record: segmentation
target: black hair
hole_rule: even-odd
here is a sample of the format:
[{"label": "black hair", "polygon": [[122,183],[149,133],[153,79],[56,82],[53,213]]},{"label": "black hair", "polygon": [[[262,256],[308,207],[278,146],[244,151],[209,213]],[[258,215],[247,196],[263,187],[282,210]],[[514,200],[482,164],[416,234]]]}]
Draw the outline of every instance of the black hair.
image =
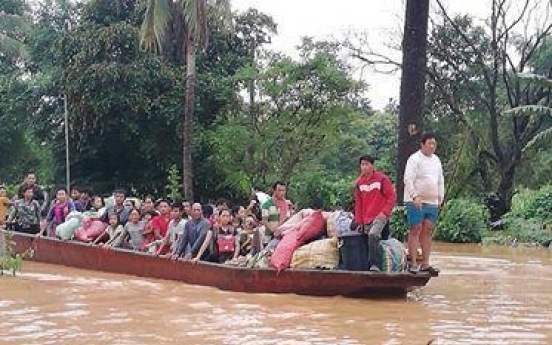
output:
[{"label": "black hair", "polygon": [[24,183],[21,187],[20,193],[21,192],[23,194],[28,190],[33,190],[34,187],[28,184],[29,183]]},{"label": "black hair", "polygon": [[324,203],[321,197],[320,196],[316,196],[311,199],[311,207],[315,210],[319,210],[323,208]]},{"label": "black hair", "polygon": [[150,199],[154,204],[155,202],[155,197],[153,195],[149,194],[147,194],[143,199],[144,202],[146,199]]},{"label": "black hair", "polygon": [[169,204],[167,205],[171,205],[171,204],[168,200],[164,199],[160,199],[154,204],[157,206],[158,206],[162,203],[164,203],[162,202]]},{"label": "black hair", "polygon": [[427,132],[423,134],[420,140],[421,145],[422,144],[425,144],[427,140],[434,139],[436,139],[436,137],[435,133],[431,132]]},{"label": "black hair", "polygon": [[367,161],[371,163],[372,164],[374,164],[376,158],[370,155],[364,155],[360,157],[358,161],[360,165],[362,162],[363,161]]},{"label": "black hair", "polygon": [[224,198],[220,198],[216,200],[215,205],[216,206],[217,206],[225,204],[228,206],[229,206],[229,201],[226,199]]},{"label": "black hair", "polygon": [[171,209],[178,209],[181,213],[183,209],[183,207],[182,203],[181,203],[176,202],[171,205]]},{"label": "black hair", "polygon": [[122,189],[115,189],[112,194],[114,195],[117,194],[124,194],[122,195],[126,196],[126,192]]},{"label": "black hair", "polygon": [[55,194],[56,194],[60,191],[64,191],[67,195],[68,193],[68,192],[67,188],[63,186],[60,186],[58,187],[55,188]]},{"label": "black hair", "polygon": [[273,191],[273,193],[276,189],[278,185],[285,186],[286,186],[286,183],[282,181],[279,180],[275,182],[272,187]]},{"label": "black hair", "polygon": [[203,205],[202,204],[202,209],[203,217],[206,218],[210,218],[213,214],[214,211],[212,206],[207,204]]},{"label": "black hair", "polygon": [[149,210],[147,211],[143,214],[142,213],[142,217],[146,215],[150,215],[153,218],[159,214],[154,210]]}]

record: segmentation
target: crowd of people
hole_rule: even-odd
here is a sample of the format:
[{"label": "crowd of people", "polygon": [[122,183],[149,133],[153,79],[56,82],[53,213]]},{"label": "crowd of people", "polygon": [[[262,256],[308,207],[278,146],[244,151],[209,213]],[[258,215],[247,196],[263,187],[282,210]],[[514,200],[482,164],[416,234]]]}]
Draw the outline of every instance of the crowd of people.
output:
[{"label": "crowd of people", "polygon": [[[194,203],[188,200],[171,202],[148,195],[142,199],[127,196],[124,190],[118,189],[107,199],[92,194],[87,188],[74,187],[69,191],[62,187],[55,190],[53,201],[49,201],[47,195],[38,184],[35,172],[29,172],[13,200],[7,197],[5,187],[0,186],[0,227],[7,226],[16,231],[43,236],[75,239],[99,246],[127,249],[165,256],[172,259],[184,258],[193,262],[204,260],[226,263],[236,263],[242,258],[251,258],[283,237],[282,226],[294,213],[293,205],[286,197],[286,183],[279,181],[273,184],[270,195],[253,188],[248,205],[232,205],[226,200],[222,199],[213,204]],[[420,271],[439,272],[429,264],[432,230],[437,220],[438,210],[444,199],[444,183],[441,163],[435,154],[436,144],[435,135],[428,133],[422,137],[419,150],[410,157],[406,165],[404,201],[406,206],[409,226],[408,247],[410,253],[417,253],[421,247],[423,259],[418,263],[418,255],[410,255],[409,269],[413,274]],[[379,271],[381,267],[381,247],[382,233],[388,224],[396,199],[395,187],[387,176],[374,168],[375,158],[367,155],[359,158],[360,173],[354,187],[354,211],[350,227],[352,232],[365,236],[370,271]],[[61,229],[71,227],[70,235],[65,238]]]}]

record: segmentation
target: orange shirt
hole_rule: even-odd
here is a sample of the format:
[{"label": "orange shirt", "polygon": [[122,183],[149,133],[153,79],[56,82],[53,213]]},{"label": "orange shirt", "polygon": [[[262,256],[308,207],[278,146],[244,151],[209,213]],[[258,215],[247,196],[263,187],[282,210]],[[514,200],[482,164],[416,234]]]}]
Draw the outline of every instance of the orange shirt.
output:
[{"label": "orange shirt", "polygon": [[0,225],[6,224],[5,223],[6,219],[6,215],[9,204],[9,199],[6,197],[0,197]]}]

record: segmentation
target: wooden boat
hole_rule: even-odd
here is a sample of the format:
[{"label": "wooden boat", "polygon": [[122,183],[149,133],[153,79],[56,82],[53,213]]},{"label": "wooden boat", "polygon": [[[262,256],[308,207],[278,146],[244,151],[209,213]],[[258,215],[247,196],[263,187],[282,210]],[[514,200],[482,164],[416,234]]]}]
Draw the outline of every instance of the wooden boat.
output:
[{"label": "wooden boat", "polygon": [[291,293],[303,295],[324,296],[376,297],[405,296],[407,292],[425,286],[431,277],[429,274],[393,273],[379,273],[333,270],[287,270],[279,273],[271,269],[251,269],[206,262],[192,263],[182,260],[175,261],[142,253],[116,249],[107,249],[78,242],[41,237],[18,233],[13,233],[13,239],[16,243],[16,252],[23,252],[30,248],[34,248],[33,261],[48,263],[92,270],[179,281],[190,284],[215,287],[224,290],[253,293]]}]

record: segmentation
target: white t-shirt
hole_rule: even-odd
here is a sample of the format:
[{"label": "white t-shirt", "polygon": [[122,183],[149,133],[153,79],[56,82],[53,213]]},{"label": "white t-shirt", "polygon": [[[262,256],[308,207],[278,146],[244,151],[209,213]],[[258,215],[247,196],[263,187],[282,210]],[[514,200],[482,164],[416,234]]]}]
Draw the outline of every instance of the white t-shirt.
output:
[{"label": "white t-shirt", "polygon": [[404,202],[412,202],[415,197],[419,197],[423,203],[434,205],[439,205],[444,198],[444,179],[442,165],[440,160],[434,153],[430,156],[424,155],[420,150],[409,157],[406,166],[404,177]]}]

